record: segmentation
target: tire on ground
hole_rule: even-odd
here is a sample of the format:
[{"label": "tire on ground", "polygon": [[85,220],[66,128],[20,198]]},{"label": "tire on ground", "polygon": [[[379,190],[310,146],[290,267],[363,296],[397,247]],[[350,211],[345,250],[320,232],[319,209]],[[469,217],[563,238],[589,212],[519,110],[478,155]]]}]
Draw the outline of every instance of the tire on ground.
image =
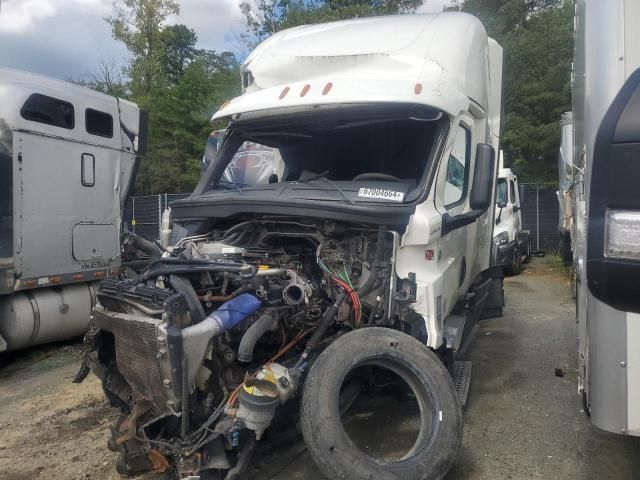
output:
[{"label": "tire on ground", "polygon": [[[308,449],[320,469],[327,478],[347,480],[396,480],[440,480],[446,475],[458,453],[462,437],[462,412],[451,377],[442,363],[429,349],[417,340],[403,333],[386,328],[364,328],[349,333],[334,341],[315,361],[305,382],[301,408],[301,423],[303,435]],[[342,425],[339,412],[339,396],[340,388],[347,374],[362,364],[369,364],[373,362],[394,371],[406,381],[407,375],[414,382],[412,386],[417,401],[421,407],[422,427],[414,446],[402,459],[390,462],[372,458],[358,448],[347,435]],[[426,428],[429,423],[434,425],[433,429]]]}]

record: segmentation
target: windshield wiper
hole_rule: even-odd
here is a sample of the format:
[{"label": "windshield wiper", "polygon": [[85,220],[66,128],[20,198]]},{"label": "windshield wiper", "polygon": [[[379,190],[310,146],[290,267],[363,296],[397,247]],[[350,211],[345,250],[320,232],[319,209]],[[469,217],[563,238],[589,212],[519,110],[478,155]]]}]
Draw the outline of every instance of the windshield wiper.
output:
[{"label": "windshield wiper", "polygon": [[[302,180],[298,180],[291,183],[306,183],[317,180],[322,180],[331,185],[341,196],[346,202],[354,206],[357,205],[355,201],[348,196],[344,191],[344,190],[331,180],[325,176],[328,172],[322,172],[322,173],[315,175],[309,177]],[[280,195],[286,188],[286,186],[290,182],[286,182],[285,187],[280,191]]]},{"label": "windshield wiper", "polygon": [[356,205],[356,202],[352,199],[336,184],[332,181],[326,177],[319,178],[325,181],[334,187],[340,194],[343,198],[343,199],[349,203],[354,206]]}]

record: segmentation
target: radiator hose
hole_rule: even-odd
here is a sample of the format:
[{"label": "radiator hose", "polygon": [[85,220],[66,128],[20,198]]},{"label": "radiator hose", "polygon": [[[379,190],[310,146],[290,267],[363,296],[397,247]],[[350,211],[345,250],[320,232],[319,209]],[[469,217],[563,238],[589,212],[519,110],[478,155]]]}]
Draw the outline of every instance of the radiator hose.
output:
[{"label": "radiator hose", "polygon": [[277,330],[278,326],[276,318],[271,314],[267,313],[262,315],[259,319],[248,328],[244,334],[239,345],[237,357],[238,361],[245,363],[251,362],[253,355],[253,351],[256,344],[263,335],[268,332]]},{"label": "radiator hose", "polygon": [[140,236],[134,234],[128,233],[130,240],[131,245],[140,251],[148,255],[151,260],[158,260],[162,255],[162,251],[157,245],[150,241],[145,239]]}]

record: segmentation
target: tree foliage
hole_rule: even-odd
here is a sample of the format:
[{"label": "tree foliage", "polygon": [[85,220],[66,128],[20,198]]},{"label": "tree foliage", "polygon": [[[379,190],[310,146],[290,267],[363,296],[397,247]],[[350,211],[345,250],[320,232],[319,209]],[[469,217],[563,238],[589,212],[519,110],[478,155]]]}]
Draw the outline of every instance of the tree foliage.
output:
[{"label": "tree foliage", "polygon": [[146,108],[148,100],[164,86],[165,77],[163,67],[164,50],[163,45],[163,24],[170,15],[177,15],[179,11],[179,4],[174,0],[124,0],[123,5],[114,3],[114,14],[105,20],[111,25],[113,38],[123,43],[132,55],[132,59],[128,69],[131,82],[130,88],[133,94],[142,102],[142,106]]},{"label": "tree foliage", "polygon": [[113,37],[125,45],[132,57],[122,77],[110,62],[102,62],[97,72],[91,75],[90,86],[103,92],[130,99],[149,112],[149,151],[142,164],[137,179],[136,192],[142,194],[191,191],[199,179],[202,154],[211,128],[209,120],[221,103],[239,93],[239,69],[234,55],[228,52],[219,53],[197,48],[197,34],[186,25],[167,25],[168,18],[179,13],[179,3],[174,0],[125,0],[114,6],[114,14],[105,20],[111,25]]},{"label": "tree foliage", "polygon": [[557,182],[556,162],[560,136],[559,118],[562,113],[571,109],[571,66],[573,47],[573,0],[468,0],[452,7],[477,15],[483,22],[489,34],[504,46],[504,77],[503,94],[504,110],[502,134],[502,145],[507,163],[514,167],[521,180],[532,182]]}]

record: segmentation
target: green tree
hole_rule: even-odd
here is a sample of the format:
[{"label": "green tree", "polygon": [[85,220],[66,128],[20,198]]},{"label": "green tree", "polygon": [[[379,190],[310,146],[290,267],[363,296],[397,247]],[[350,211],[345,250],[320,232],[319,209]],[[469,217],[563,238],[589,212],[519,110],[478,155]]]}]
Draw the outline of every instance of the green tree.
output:
[{"label": "green tree", "polygon": [[224,101],[239,94],[239,68],[234,56],[227,52],[220,54],[210,51],[199,50],[195,52],[193,60],[186,66],[178,82],[154,99],[154,107],[150,112],[150,146],[149,153],[143,162],[138,180],[138,191],[146,193],[171,192],[187,192],[193,189],[200,176],[201,161],[208,134],[213,130],[209,122],[212,115]]},{"label": "green tree", "polygon": [[209,122],[211,116],[224,101],[239,93],[239,68],[234,55],[227,52],[220,53],[197,48],[197,37],[194,31],[185,25],[166,25],[167,17],[180,13],[177,0],[123,0],[123,8],[114,7],[114,14],[105,20],[111,25],[113,37],[124,44],[132,56],[125,72],[128,81],[122,82],[110,64],[102,65],[89,83],[97,90],[128,97],[149,112],[149,151],[142,163],[137,179],[136,192],[146,194],[168,192],[182,192],[192,190],[199,178],[201,159],[208,135],[212,128]]},{"label": "green tree", "polygon": [[195,58],[197,53],[196,48],[197,36],[192,29],[182,24],[166,26],[162,31],[161,39],[163,48],[162,53],[162,68],[167,78],[172,84],[177,84],[184,73],[185,69],[189,64]]},{"label": "green tree", "polygon": [[130,80],[130,87],[132,94],[143,107],[149,107],[151,96],[165,85],[165,73],[163,69],[164,63],[163,24],[170,15],[177,15],[179,11],[179,3],[174,0],[124,0],[124,8],[120,8],[114,3],[114,14],[105,20],[111,25],[113,38],[123,43],[132,55],[132,59],[128,68],[128,73]]},{"label": "green tree", "polygon": [[571,109],[571,88],[570,83],[573,48],[573,0],[467,0],[463,3],[457,2],[453,7],[478,16],[491,36],[500,42],[504,48],[504,79],[503,88],[504,112],[502,130],[502,145],[507,163],[514,167],[521,180],[532,182],[558,182],[556,165],[560,136],[559,120],[561,113]]}]

